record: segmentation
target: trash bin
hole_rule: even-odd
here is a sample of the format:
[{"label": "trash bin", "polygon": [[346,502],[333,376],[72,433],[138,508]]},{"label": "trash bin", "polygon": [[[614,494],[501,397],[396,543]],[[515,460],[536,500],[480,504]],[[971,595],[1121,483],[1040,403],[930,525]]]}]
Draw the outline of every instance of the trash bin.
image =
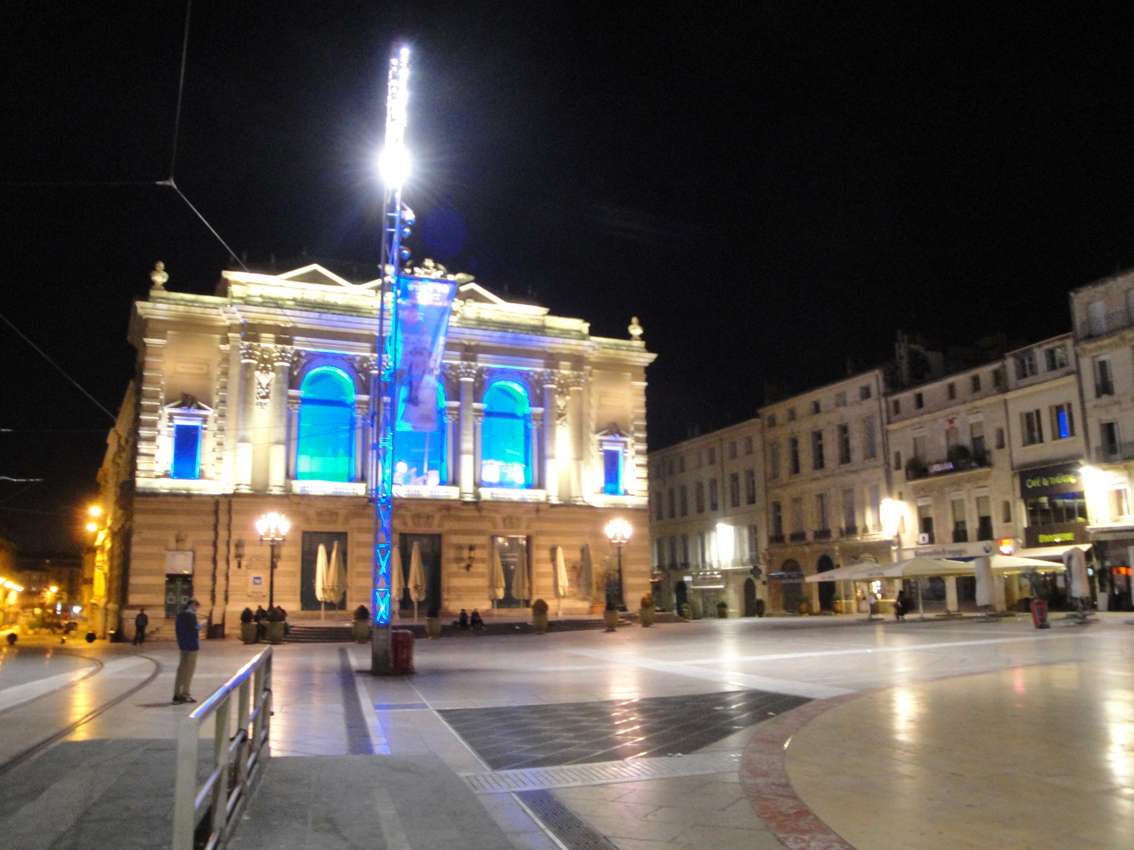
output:
[{"label": "trash bin", "polygon": [[413,660],[414,648],[414,634],[408,630],[392,630],[391,635],[392,669],[391,675],[403,675],[415,673]]},{"label": "trash bin", "polygon": [[1038,629],[1044,629],[1049,628],[1047,605],[1046,601],[1040,600],[1033,600],[1030,605],[1034,626]]}]

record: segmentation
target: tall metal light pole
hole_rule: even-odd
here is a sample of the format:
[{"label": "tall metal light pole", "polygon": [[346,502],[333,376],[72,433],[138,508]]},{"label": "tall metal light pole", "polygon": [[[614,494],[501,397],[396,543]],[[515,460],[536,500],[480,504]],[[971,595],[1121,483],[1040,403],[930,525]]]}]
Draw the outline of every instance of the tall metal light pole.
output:
[{"label": "tall metal light pole", "polygon": [[255,523],[261,542],[268,542],[270,547],[269,584],[269,610],[274,609],[274,577],[278,564],[280,552],[291,523],[282,515],[275,512],[262,515]]},{"label": "tall metal light pole", "polygon": [[380,175],[384,184],[384,215],[380,265],[381,281],[376,374],[372,377],[370,397],[372,428],[371,498],[374,504],[374,551],[372,583],[372,675],[388,675],[392,668],[391,637],[391,574],[393,483],[393,402],[396,348],[395,341],[398,274],[403,262],[401,243],[404,225],[401,189],[409,174],[410,160],[404,144],[404,133],[407,121],[409,49],[406,45],[395,46],[389,65],[385,145],[379,159]]},{"label": "tall metal light pole", "polygon": [[622,519],[615,519],[606,525],[605,532],[611,542],[617,547],[618,585],[619,610],[625,611],[626,607],[623,586],[623,560],[622,555],[623,547],[630,539],[632,532],[632,528],[628,522]]}]

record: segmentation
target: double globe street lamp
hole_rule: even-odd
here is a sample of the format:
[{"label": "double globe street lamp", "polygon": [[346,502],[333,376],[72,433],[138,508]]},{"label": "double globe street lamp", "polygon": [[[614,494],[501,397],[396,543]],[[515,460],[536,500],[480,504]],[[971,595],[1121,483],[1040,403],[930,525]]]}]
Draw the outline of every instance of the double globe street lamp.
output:
[{"label": "double globe street lamp", "polygon": [[261,516],[255,523],[261,542],[268,542],[270,546],[269,591],[269,610],[274,609],[274,576],[278,563],[280,551],[290,528],[290,522],[282,515],[276,512],[271,512]]},{"label": "double globe street lamp", "polygon": [[632,526],[626,521],[619,518],[611,521],[605,527],[605,532],[611,543],[617,547],[618,589],[618,606],[621,611],[626,610],[623,588],[623,560],[622,553],[623,547],[630,539],[632,532]]}]

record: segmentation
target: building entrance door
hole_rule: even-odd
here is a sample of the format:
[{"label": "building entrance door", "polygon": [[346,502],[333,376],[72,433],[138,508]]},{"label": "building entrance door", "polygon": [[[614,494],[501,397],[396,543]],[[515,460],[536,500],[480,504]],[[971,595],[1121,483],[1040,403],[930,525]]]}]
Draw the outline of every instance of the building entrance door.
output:
[{"label": "building entrance door", "polygon": [[317,571],[318,548],[321,543],[325,548],[329,568],[335,545],[337,542],[343,570],[347,569],[347,532],[303,532],[301,558],[300,599],[301,609],[305,611],[334,610],[346,610],[346,593],[339,604],[322,603],[318,600],[315,586]]},{"label": "building entrance door", "polygon": [[756,585],[753,579],[749,578],[745,580],[743,592],[744,596],[744,601],[743,616],[748,617],[756,616]]},{"label": "building entrance door", "polygon": [[402,533],[399,539],[399,545],[406,582],[406,588],[399,607],[399,611],[408,611],[412,617],[414,607],[408,586],[408,579],[410,574],[412,553],[414,543],[418,543],[422,560],[426,589],[425,600],[418,605],[419,614],[440,609],[442,604],[441,573],[442,535],[436,534],[410,534]]},{"label": "building entrance door", "polygon": [[685,616],[684,611],[684,607],[688,602],[688,597],[687,588],[685,582],[679,580],[674,584],[675,602],[675,612],[680,616]]},{"label": "building entrance door", "polygon": [[515,592],[517,571],[528,570],[528,595],[526,599],[531,599],[530,563],[528,538],[524,536],[507,536],[492,538],[492,545],[496,546],[505,580],[505,596],[496,602],[496,608],[525,608],[526,602],[516,597]]},{"label": "building entrance door", "polygon": [[165,617],[174,619],[187,605],[193,594],[192,576],[182,575],[170,575],[166,577],[165,592]]},{"label": "building entrance door", "polygon": [[[820,611],[833,611],[834,596],[836,591],[835,582],[819,582],[818,587],[818,592]],[[817,572],[822,573],[834,569],[834,565],[832,560],[828,555],[823,555],[818,559],[817,566]]]}]

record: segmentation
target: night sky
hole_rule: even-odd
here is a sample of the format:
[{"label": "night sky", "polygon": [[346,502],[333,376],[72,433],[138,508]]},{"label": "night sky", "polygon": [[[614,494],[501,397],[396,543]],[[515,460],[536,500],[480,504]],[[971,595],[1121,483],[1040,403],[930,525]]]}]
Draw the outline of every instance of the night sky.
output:
[{"label": "night sky", "polygon": [[[225,2],[194,0],[174,177],[187,198],[250,265],[301,255],[376,262],[380,195],[371,160],[383,132],[386,64],[393,41],[402,36],[413,46],[409,139],[416,171],[404,197],[420,216],[410,246],[504,295],[590,320],[593,333],[621,337],[636,314],[658,359],[649,372],[650,448],[754,415],[768,380],[799,390],[889,358],[898,327],[961,344],[997,330],[1024,342],[1068,330],[1067,290],[1134,264],[1132,5],[882,2],[629,3]],[[131,301],[146,294],[154,260],[165,261],[173,290],[212,292],[229,254],[172,189],[155,184],[170,177],[185,4],[149,2],[7,3],[0,14],[3,45],[2,280],[0,310],[105,407],[115,412],[135,366],[125,337]],[[0,482],[0,516],[23,551],[60,550],[79,540],[79,517],[104,452],[108,416],[0,323],[0,429],[0,475],[47,479],[37,486]]]}]

